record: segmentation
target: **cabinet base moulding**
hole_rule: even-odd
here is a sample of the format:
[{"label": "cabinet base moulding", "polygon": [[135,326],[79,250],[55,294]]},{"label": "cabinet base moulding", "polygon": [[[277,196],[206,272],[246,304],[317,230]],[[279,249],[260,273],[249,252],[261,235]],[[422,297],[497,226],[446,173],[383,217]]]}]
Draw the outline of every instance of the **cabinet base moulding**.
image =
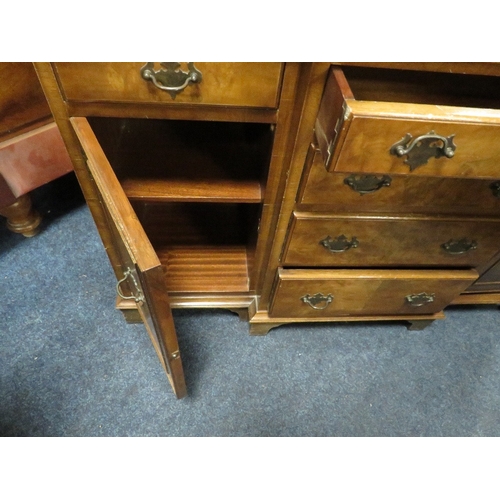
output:
[{"label": "cabinet base moulding", "polygon": [[[238,315],[241,321],[248,321],[256,313],[256,298],[253,296],[245,296],[216,294],[212,295],[192,295],[181,294],[169,296],[171,309],[226,309]],[[138,323],[143,322],[141,318],[134,300],[127,300],[117,296],[116,303],[116,309],[120,310],[128,323]]]},{"label": "cabinet base moulding", "polygon": [[258,312],[250,319],[250,335],[266,335],[271,329],[285,324],[296,323],[308,323],[359,322],[386,321],[402,321],[410,323],[408,330],[420,330],[431,324],[434,320],[446,318],[443,312],[427,315],[401,316],[343,316],[324,318],[271,318],[266,312]]},{"label": "cabinet base moulding", "polygon": [[472,293],[468,294],[463,294],[459,296],[451,302],[451,305],[489,305],[487,304],[496,305],[500,305],[500,293]]}]

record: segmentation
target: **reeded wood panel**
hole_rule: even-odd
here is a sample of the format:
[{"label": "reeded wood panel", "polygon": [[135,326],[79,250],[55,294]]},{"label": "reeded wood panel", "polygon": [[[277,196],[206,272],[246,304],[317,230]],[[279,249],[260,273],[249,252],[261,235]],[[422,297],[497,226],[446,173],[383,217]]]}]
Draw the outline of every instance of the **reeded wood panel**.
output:
[{"label": "reeded wood panel", "polygon": [[[282,264],[290,266],[329,267],[446,267],[476,267],[480,268],[488,263],[500,249],[500,221],[495,219],[459,219],[439,217],[337,216],[328,214],[295,213]],[[343,235],[349,243],[355,239],[357,245],[343,251],[332,252],[321,243],[329,237],[334,240]],[[469,243],[475,243],[476,248],[457,254],[450,253],[441,246],[450,242],[458,242],[464,239]]]},{"label": "reeded wood panel", "polygon": [[[401,270],[397,271],[379,270],[297,270],[279,269],[278,280],[269,315],[271,317],[325,318],[346,315],[396,315],[429,314],[440,311],[445,307],[478,277],[476,271],[429,271]],[[425,294],[430,302],[418,306],[412,305],[406,297]],[[318,294],[330,298],[326,300],[315,302],[309,298]]]},{"label": "reeded wood panel", "polygon": [[166,273],[166,285],[169,292],[223,293],[234,292],[249,292],[249,261],[253,253],[253,244],[250,234],[256,233],[258,207],[253,205],[209,203],[142,203],[134,202],[134,207],[138,217],[156,252]]},{"label": "reeded wood panel", "polygon": [[376,178],[381,187],[370,193],[361,194],[349,185],[353,178],[359,180],[364,174],[349,172],[342,173],[330,172],[325,169],[321,153],[312,151],[310,158],[312,165],[306,166],[297,202],[316,210],[332,210],[349,213],[355,212],[453,214],[484,215],[500,215],[500,183],[496,185],[497,180],[488,179],[452,178],[428,177],[408,175],[390,175],[388,180],[383,174],[366,174]]},{"label": "reeded wood panel", "polygon": [[199,293],[227,293],[231,292],[242,293],[249,291],[249,283],[247,249],[243,246],[212,247],[204,246],[170,246],[157,249],[158,256],[164,267],[166,275],[167,290],[172,293],[188,292]]},{"label": "reeded wood panel", "polygon": [[194,64],[202,74],[202,81],[198,84],[189,85],[173,99],[168,93],[158,88],[141,77],[141,68],[147,63],[55,63],[55,67],[65,98],[69,101],[92,101],[134,103],[159,103],[175,105],[186,104],[272,108],[277,107],[282,75],[283,63],[213,63],[202,62]]}]

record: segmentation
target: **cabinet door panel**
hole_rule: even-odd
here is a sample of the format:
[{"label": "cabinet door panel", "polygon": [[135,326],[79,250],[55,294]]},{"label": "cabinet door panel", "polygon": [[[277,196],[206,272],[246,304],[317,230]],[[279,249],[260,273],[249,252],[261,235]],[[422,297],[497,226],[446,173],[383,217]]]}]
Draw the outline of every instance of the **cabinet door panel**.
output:
[{"label": "cabinet door panel", "polygon": [[98,189],[100,201],[103,207],[108,229],[119,257],[121,269],[115,271],[119,274],[118,293],[127,298],[133,298],[159,357],[164,367],[175,394],[179,399],[186,394],[185,381],[176,333],[169,303],[164,274],[159,260],[136,215],[122,189],[90,126],[85,118],[72,118],[71,122],[75,131],[86,154],[88,170]]}]

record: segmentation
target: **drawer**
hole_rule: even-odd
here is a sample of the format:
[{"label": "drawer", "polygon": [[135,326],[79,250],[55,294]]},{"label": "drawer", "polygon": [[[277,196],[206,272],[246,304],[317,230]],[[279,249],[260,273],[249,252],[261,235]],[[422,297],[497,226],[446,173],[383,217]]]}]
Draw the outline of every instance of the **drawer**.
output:
[{"label": "drawer", "polygon": [[305,267],[438,267],[481,267],[487,265],[500,249],[500,221],[496,219],[428,217],[357,216],[337,215],[301,212],[294,212],[292,222],[282,261],[283,265]]},{"label": "drawer", "polygon": [[332,66],[323,95],[315,126],[315,133],[326,167],[330,171],[406,174],[430,176],[495,178],[500,176],[500,78],[491,76],[452,74],[405,70]]},{"label": "drawer", "polygon": [[[195,67],[201,74],[201,81],[190,84],[173,98],[168,92],[156,87],[152,81],[144,79],[141,75],[141,70],[147,63],[55,63],[55,70],[66,101],[108,102],[125,103],[167,103],[176,105],[181,104],[273,108],[277,107],[283,68],[283,63],[195,63]],[[179,69],[188,74],[187,63],[182,63]],[[155,62],[154,71],[165,69]],[[179,82],[185,81],[185,76]]]},{"label": "drawer", "polygon": [[500,215],[500,184],[499,180],[485,179],[413,176],[409,175],[365,174],[346,172],[330,172],[325,169],[321,153],[312,145],[306,164],[297,202],[309,206],[308,210],[333,210],[340,212],[375,212],[482,215]]},{"label": "drawer", "polygon": [[368,316],[373,315],[401,315],[432,314],[440,311],[445,307],[477,278],[477,273],[471,270],[459,271],[399,270],[395,271],[381,270],[301,270],[279,269],[269,315],[275,317],[311,318],[356,315]]}]

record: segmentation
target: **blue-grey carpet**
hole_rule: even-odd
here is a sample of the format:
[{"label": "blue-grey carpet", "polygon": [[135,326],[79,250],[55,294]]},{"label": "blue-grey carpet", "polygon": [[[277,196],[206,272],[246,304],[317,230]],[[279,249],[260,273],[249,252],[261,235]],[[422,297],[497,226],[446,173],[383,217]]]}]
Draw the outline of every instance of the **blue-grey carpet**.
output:
[{"label": "blue-grey carpet", "polygon": [[438,321],[422,332],[409,332],[403,323],[304,325],[289,325],[272,330],[266,337],[250,337],[247,325],[231,312],[220,310],[174,311],[189,394],[184,400],[175,400],[143,325],[128,325],[114,307],[115,280],[98,234],[72,174],[37,190],[34,203],[45,216],[41,233],[30,240],[0,228],[0,435],[7,436],[500,436],[500,334],[498,328],[500,313],[496,307],[449,308],[446,321]]}]

